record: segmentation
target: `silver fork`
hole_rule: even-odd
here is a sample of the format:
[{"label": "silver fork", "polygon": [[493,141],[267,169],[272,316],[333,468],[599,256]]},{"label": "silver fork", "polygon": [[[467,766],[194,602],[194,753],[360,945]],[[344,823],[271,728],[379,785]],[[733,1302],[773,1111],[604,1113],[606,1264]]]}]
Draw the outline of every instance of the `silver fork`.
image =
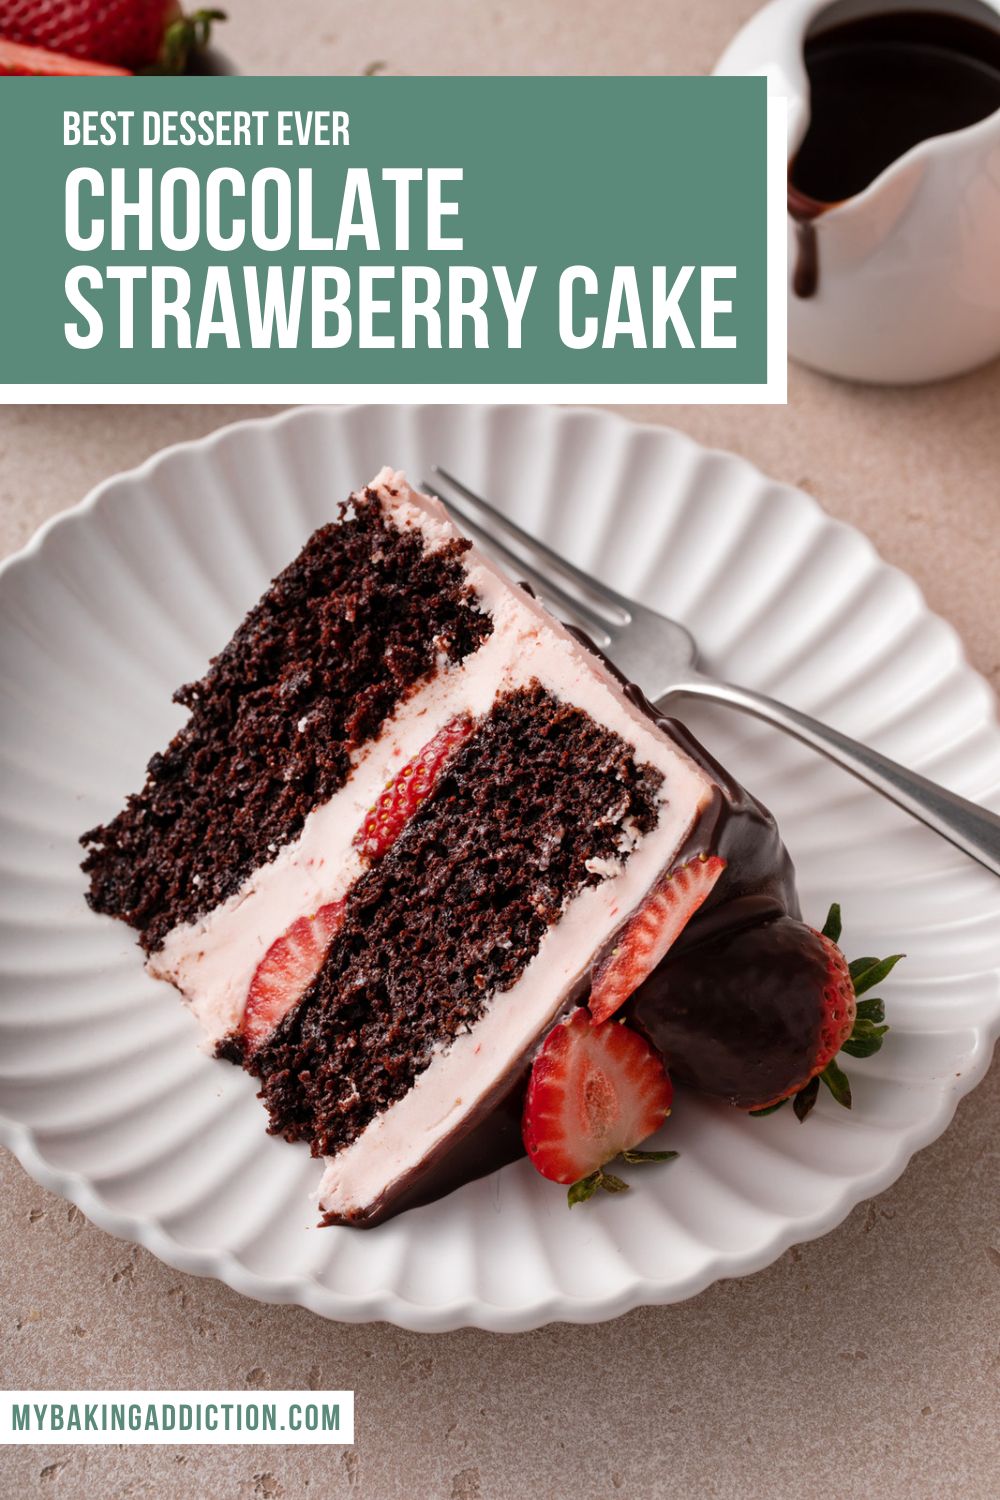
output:
[{"label": "silver fork", "polygon": [[777,726],[821,753],[900,806],[995,874],[1000,874],[1000,817],[811,717],[761,693],[714,679],[697,669],[697,643],[683,625],[625,597],[591,577],[520,527],[447,471],[435,465],[438,483],[425,483],[425,488],[442,500],[475,538],[480,540],[520,578],[526,581],[564,620],[583,629],[629,680],[638,683],[657,707],[664,708],[667,700],[682,695],[725,703]]}]

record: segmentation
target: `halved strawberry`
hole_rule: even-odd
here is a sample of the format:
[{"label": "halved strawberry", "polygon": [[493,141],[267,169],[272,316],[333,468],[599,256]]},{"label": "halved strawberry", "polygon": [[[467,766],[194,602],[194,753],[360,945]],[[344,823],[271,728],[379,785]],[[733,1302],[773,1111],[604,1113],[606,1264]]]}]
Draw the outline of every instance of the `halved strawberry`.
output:
[{"label": "halved strawberry", "polygon": [[657,966],[710,893],[726,866],[726,861],[718,856],[700,855],[661,878],[622,929],[612,948],[595,967],[588,1004],[595,1026],[611,1017]]},{"label": "halved strawberry", "polygon": [[381,857],[397,838],[422,802],[431,794],[445,765],[473,732],[474,722],[468,715],[459,715],[446,724],[392,779],[368,813],[353,842],[371,861]]},{"label": "halved strawberry", "polygon": [[271,945],[258,965],[251,982],[239,1030],[251,1052],[257,1048],[305,993],[321,968],[332,941],[343,921],[345,902],[343,900],[322,906],[313,916],[300,917]]},{"label": "halved strawberry", "polygon": [[45,48],[20,44],[0,37],[0,76],[129,76],[127,69],[91,62],[77,57],[49,50]]},{"label": "halved strawberry", "polygon": [[643,1038],[622,1023],[593,1026],[588,1010],[579,1007],[552,1029],[535,1058],[525,1100],[522,1129],[527,1154],[538,1171],[548,1179],[570,1185],[569,1206],[592,1195],[599,1187],[616,1193],[628,1185],[602,1168],[621,1153],[628,1162],[672,1159],[675,1152],[639,1152],[632,1149],[658,1129],[671,1111],[672,1089],[662,1058]]}]

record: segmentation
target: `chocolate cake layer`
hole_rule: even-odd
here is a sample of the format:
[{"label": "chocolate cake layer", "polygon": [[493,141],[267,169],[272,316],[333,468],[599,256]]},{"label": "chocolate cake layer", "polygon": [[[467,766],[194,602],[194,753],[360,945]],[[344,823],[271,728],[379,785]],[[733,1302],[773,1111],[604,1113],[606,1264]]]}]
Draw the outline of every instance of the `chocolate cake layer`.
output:
[{"label": "chocolate cake layer", "polygon": [[316,1154],[333,1154],[351,1143],[375,1116],[406,1094],[438,1048],[475,1024],[491,997],[514,986],[569,899],[627,861],[632,838],[648,833],[657,822],[663,776],[651,766],[637,764],[629,747],[618,735],[534,685],[503,695],[447,768],[434,792],[382,860],[356,883],[348,899],[344,922],[310,991],[246,1065],[261,1079],[273,1131],[309,1140]]},{"label": "chocolate cake layer", "polygon": [[352,751],[374,738],[398,704],[433,674],[441,657],[457,663],[480,646],[493,629],[466,582],[461,559],[470,544],[456,539],[429,553],[420,530],[397,529],[370,488],[341,507],[340,520],[319,530],[253,609],[201,681],[178,690],[174,699],[192,712],[165,752],[150,760],[146,785],[111,822],[84,835],[90,906],[137,927],[144,950],[153,951],[173,927],[203,915],[238,890],[244,879],[298,835],[307,814],[346,783]]}]

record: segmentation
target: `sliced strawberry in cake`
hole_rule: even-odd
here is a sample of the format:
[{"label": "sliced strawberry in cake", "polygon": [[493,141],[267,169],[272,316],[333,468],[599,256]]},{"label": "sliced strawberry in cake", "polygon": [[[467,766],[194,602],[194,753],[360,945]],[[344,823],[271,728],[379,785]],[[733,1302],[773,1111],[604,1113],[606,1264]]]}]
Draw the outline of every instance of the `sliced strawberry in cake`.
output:
[{"label": "sliced strawberry in cake", "polygon": [[275,1028],[287,1013],[300,1002],[320,971],[334,936],[342,924],[345,904],[342,900],[322,906],[314,915],[298,917],[283,934],[275,939],[258,965],[251,980],[238,1032],[248,1050],[253,1051]]},{"label": "sliced strawberry in cake", "polygon": [[395,775],[366,816],[352,842],[369,861],[378,859],[388,850],[432,791],[444,767],[457,749],[467,740],[474,730],[474,722],[468,714],[459,714],[448,723],[409,761]]}]

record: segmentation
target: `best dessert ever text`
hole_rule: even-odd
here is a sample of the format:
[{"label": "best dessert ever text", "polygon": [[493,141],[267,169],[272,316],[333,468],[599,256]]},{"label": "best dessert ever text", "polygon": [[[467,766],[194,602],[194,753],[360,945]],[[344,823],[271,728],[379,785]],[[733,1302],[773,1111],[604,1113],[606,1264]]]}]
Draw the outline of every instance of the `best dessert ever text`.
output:
[{"label": "best dessert ever text", "polygon": [[[729,331],[737,280],[736,265],[636,265],[547,267],[466,262],[462,215],[462,166],[313,167],[148,165],[104,166],[72,165],[65,180],[64,228],[67,246],[84,258],[65,275],[65,339],[72,348],[169,349],[522,349],[533,301],[557,320],[559,341],[568,349],[734,349],[737,336]],[[253,150],[266,142],[279,147],[350,146],[350,117],[344,110],[63,110],[64,147],[129,146]]]}]

